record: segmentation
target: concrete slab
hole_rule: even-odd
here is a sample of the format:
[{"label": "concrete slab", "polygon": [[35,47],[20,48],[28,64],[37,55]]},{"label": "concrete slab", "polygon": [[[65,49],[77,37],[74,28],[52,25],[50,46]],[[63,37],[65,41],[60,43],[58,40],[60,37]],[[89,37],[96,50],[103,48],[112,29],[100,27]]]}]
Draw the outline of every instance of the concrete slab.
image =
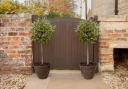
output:
[{"label": "concrete slab", "polygon": [[28,85],[24,88],[27,89],[108,89],[104,82],[102,80],[102,76],[100,74],[96,74],[94,78],[91,80],[87,80],[83,78],[80,72],[81,71],[75,70],[51,70],[49,76],[49,78],[44,80],[38,79],[36,75],[34,73],[33,75],[29,77],[27,84]]}]

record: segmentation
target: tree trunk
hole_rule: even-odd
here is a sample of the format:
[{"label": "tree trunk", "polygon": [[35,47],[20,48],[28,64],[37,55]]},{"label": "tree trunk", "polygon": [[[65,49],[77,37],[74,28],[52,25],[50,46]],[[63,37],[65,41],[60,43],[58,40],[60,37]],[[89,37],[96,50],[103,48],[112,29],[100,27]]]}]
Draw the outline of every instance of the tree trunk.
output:
[{"label": "tree trunk", "polygon": [[89,63],[89,43],[87,43],[87,66]]},{"label": "tree trunk", "polygon": [[41,64],[43,64],[43,47],[41,43]]}]

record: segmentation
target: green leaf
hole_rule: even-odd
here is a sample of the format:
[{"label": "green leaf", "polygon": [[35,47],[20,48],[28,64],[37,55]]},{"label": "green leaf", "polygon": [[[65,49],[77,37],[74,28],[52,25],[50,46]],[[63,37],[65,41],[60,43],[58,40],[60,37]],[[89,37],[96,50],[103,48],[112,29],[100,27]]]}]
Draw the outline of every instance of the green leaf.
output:
[{"label": "green leaf", "polygon": [[77,34],[81,42],[86,43],[86,42],[89,43],[96,41],[99,36],[99,26],[96,22],[89,20],[82,20],[78,26],[76,27],[75,31]]},{"label": "green leaf", "polygon": [[31,31],[31,38],[33,41],[37,41],[37,42],[45,44],[48,43],[48,42],[52,37],[55,27],[50,24],[48,20],[44,19],[38,19],[37,21],[33,23]]}]

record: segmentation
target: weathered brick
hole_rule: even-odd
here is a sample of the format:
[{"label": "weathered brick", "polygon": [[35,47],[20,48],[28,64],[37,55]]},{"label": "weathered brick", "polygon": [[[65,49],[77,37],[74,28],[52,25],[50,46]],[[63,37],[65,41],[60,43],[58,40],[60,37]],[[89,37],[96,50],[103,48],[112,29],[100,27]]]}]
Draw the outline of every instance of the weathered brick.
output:
[{"label": "weathered brick", "polygon": [[19,55],[23,58],[29,58],[33,56],[30,54],[24,55],[26,54],[23,54]]},{"label": "weathered brick", "polygon": [[101,62],[104,63],[108,63],[112,62],[113,59],[107,58],[109,59],[102,59]]},{"label": "weathered brick", "polygon": [[108,43],[106,42],[100,42],[100,46],[108,46]]},{"label": "weathered brick", "polygon": [[21,32],[20,31],[19,36],[28,36],[29,34],[29,32]]},{"label": "weathered brick", "polygon": [[115,31],[111,30],[102,29],[101,32],[102,33],[106,34],[113,33]]},{"label": "weathered brick", "polygon": [[12,72],[10,71],[1,70],[2,74],[10,74]]},{"label": "weathered brick", "polygon": [[10,71],[11,70],[11,66],[3,66],[1,70],[4,71]]},{"label": "weathered brick", "polygon": [[22,27],[23,28],[16,28],[16,31],[19,32],[25,31],[26,30]]},{"label": "weathered brick", "polygon": [[19,45],[15,45],[17,44],[13,45],[9,45],[7,46],[11,49],[16,49],[20,48]]},{"label": "weathered brick", "polygon": [[16,53],[16,50],[14,49],[7,49],[9,50],[5,50],[5,52],[10,53]]},{"label": "weathered brick", "polygon": [[100,56],[107,56],[107,57],[113,54],[101,53]]},{"label": "weathered brick", "polygon": [[0,27],[4,27],[4,23],[0,23]]},{"label": "weathered brick", "polygon": [[8,42],[2,42],[1,40],[0,45],[8,45],[10,43]]},{"label": "weathered brick", "polygon": [[17,32],[9,32],[8,35],[11,36],[17,36]]},{"label": "weathered brick", "polygon": [[107,45],[101,45],[100,43],[99,47],[102,48],[109,48],[109,46]]},{"label": "weathered brick", "polygon": [[21,68],[18,66],[13,66],[12,65],[11,70],[19,70]]},{"label": "weathered brick", "polygon": [[128,33],[126,33],[125,32],[124,37],[127,37],[128,39]]},{"label": "weathered brick", "polygon": [[108,37],[100,37],[99,40],[102,41],[109,41],[111,39]]},{"label": "weathered brick", "polygon": [[25,69],[27,71],[32,70],[32,67],[31,66],[27,66],[27,67],[22,66],[18,68],[20,69],[19,70],[23,71],[22,70],[24,71]]},{"label": "weathered brick", "polygon": [[10,43],[11,42],[19,41],[20,37],[15,37],[17,36],[13,37],[9,37],[8,39]]},{"label": "weathered brick", "polygon": [[128,31],[125,29],[118,30],[120,29],[116,30],[115,28],[115,32],[119,33],[124,32]]},{"label": "weathered brick", "polygon": [[26,53],[26,50],[18,50],[18,53]]},{"label": "weathered brick", "polygon": [[6,23],[10,21],[10,19],[8,18],[3,18],[2,21],[4,23]]},{"label": "weathered brick", "polygon": [[22,22],[18,23],[18,26],[21,27],[26,27],[27,25],[27,23],[25,22]]},{"label": "weathered brick", "polygon": [[12,58],[16,58],[20,57],[20,54],[16,53],[8,53],[8,57]]},{"label": "weathered brick", "polygon": [[29,41],[29,38],[23,37],[21,37],[20,44],[23,45],[28,45]]},{"label": "weathered brick", "polygon": [[32,48],[32,45],[27,45],[26,48]]},{"label": "weathered brick", "polygon": [[116,33],[112,33],[107,36],[111,37],[115,37],[113,38],[117,37],[121,37],[122,35],[123,34]]},{"label": "weathered brick", "polygon": [[127,41],[127,38],[123,37],[125,38],[118,38],[115,40],[123,41]]}]

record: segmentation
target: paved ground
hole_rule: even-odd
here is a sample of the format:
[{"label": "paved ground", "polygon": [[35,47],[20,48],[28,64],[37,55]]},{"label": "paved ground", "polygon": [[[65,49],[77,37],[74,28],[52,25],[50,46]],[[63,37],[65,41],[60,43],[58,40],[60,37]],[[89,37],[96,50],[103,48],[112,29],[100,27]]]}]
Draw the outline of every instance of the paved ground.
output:
[{"label": "paved ground", "polygon": [[100,74],[96,74],[94,78],[95,79],[89,80],[87,80],[82,77],[80,71],[73,71],[69,70],[71,71],[65,70],[52,70],[50,73],[49,78],[44,80],[38,79],[36,75],[34,74],[28,78],[28,81],[26,86],[25,89],[108,89],[104,82],[103,82]]}]

